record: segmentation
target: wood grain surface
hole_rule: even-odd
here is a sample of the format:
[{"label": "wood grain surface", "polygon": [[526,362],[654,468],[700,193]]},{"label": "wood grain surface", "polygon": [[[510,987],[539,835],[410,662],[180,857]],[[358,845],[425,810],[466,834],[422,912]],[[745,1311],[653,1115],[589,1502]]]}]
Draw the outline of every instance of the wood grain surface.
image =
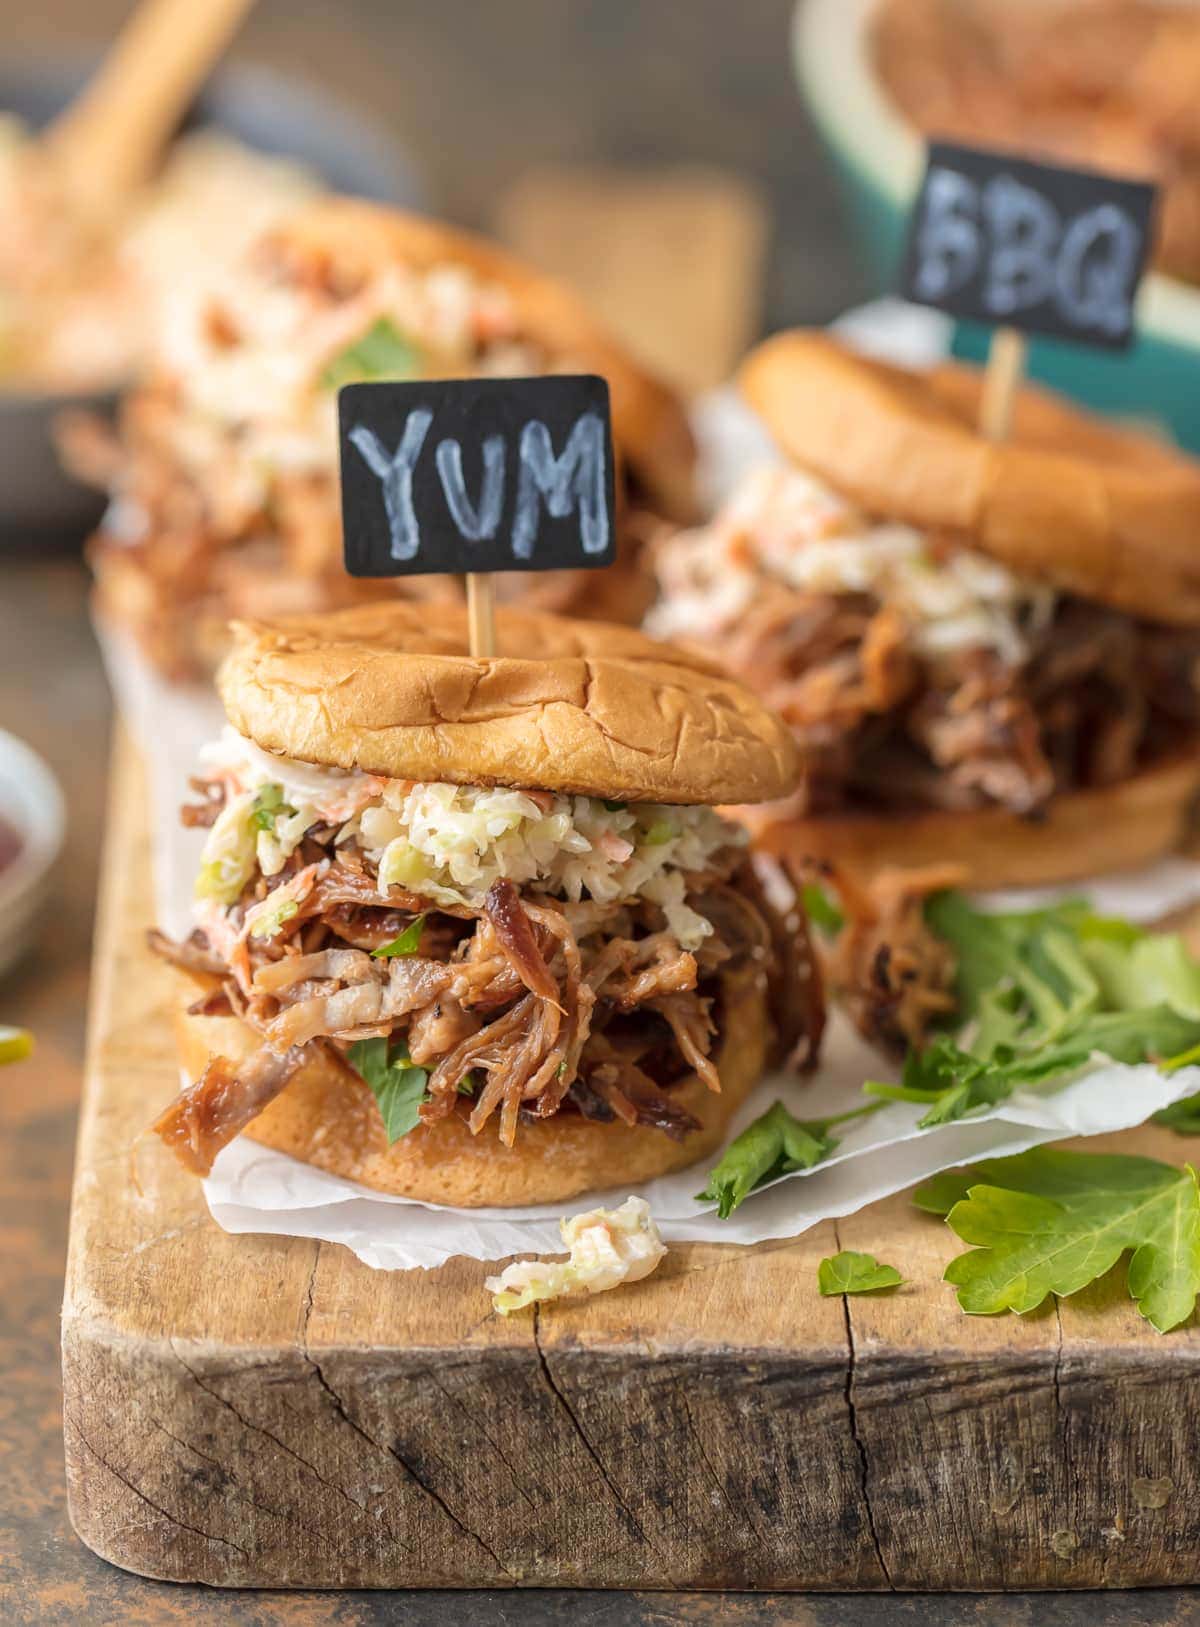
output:
[{"label": "wood grain surface", "polygon": [[[548,1586],[815,1589],[1084,1587],[1192,1580],[1200,1551],[1200,1335],[1192,1328],[1162,1339],[1139,1320],[1116,1283],[1030,1318],[966,1319],[939,1278],[954,1240],[902,1197],[793,1240],[746,1249],[718,1245],[675,1248],[655,1278],[619,1293],[504,1320],[491,1314],[480,1263],[459,1259],[434,1272],[373,1273],[344,1250],[303,1240],[226,1236],[208,1219],[198,1187],[154,1144],[139,1151],[140,1193],[130,1178],[130,1147],[177,1078],[166,1012],[172,980],[142,944],[151,909],[148,834],[139,762],[122,740],[113,777],[64,1319],[67,1461],[73,1523],[87,1544],[112,1561],[147,1575],[239,1586]],[[845,1301],[817,1297],[815,1263],[838,1246],[882,1251],[910,1280],[895,1296]],[[1126,1141],[1178,1160],[1182,1144],[1153,1130]]]}]

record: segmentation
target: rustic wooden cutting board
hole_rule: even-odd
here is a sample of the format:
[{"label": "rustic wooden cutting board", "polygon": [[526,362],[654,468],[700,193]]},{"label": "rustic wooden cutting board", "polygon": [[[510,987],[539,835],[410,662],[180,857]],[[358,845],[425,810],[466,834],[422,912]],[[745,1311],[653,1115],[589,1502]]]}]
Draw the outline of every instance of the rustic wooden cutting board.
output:
[{"label": "rustic wooden cutting board", "polygon": [[[198,1184],[149,1144],[140,1158],[141,1192],[130,1179],[130,1145],[177,1083],[168,1019],[171,979],[142,943],[151,910],[150,853],[142,772],[132,749],[119,741],[114,770],[63,1326],[67,1458],[73,1522],[83,1541],[112,1562],[150,1576],[240,1586],[556,1585],[776,1589],[985,1589],[1195,1582],[1200,1564],[1200,1332],[1155,1336],[1111,1283],[1027,1319],[966,1319],[939,1275],[958,1245],[943,1225],[899,1198],[789,1242],[674,1248],[655,1277],[628,1290],[503,1321],[491,1314],[480,1263],[460,1259],[433,1273],[374,1273],[340,1248],[301,1240],[226,1236],[209,1220]],[[815,1290],[816,1262],[840,1246],[878,1251],[911,1281],[892,1297],[823,1300]],[[1144,1131],[1124,1144],[1179,1161],[1190,1148],[1166,1132]]]}]

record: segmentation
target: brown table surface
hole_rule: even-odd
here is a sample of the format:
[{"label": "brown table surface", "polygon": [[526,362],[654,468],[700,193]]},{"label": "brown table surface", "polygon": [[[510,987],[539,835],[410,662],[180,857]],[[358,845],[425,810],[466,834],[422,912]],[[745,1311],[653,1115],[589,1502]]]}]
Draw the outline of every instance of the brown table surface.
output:
[{"label": "brown table surface", "polygon": [[460,1622],[578,1623],[582,1627],[668,1627],[677,1623],[777,1624],[835,1627],[911,1622],[930,1627],[976,1621],[1000,1627],[1072,1627],[1121,1622],[1155,1627],[1200,1622],[1200,1597],[1178,1590],[1122,1595],[1044,1595],[1032,1598],[618,1594],[553,1592],[469,1594],[230,1594],[142,1581],[95,1559],[73,1536],[66,1515],[58,1370],[58,1323],[76,1106],[82,1068],[93,902],[103,822],[110,702],[86,616],[84,572],[70,560],[32,561],[0,558],[0,726],[18,732],[47,757],[60,777],[69,804],[69,833],[55,893],[34,955],[0,984],[0,1019],[31,1025],[39,1041],[36,1059],[0,1076],[0,1622],[132,1627],[176,1619],[232,1625],[328,1622],[357,1627],[386,1622],[435,1627]]}]

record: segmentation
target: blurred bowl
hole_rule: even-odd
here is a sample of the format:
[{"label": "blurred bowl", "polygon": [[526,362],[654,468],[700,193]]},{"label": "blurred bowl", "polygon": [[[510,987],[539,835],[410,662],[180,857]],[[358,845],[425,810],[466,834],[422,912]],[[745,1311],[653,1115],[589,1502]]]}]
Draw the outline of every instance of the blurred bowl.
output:
[{"label": "blurred bowl", "polygon": [[[391,203],[419,206],[423,194],[415,172],[385,131],[305,83],[256,68],[228,67],[213,77],[185,121],[184,128],[215,127],[262,152],[298,160],[319,175],[332,189]],[[71,480],[60,467],[52,445],[51,424],[64,407],[112,411],[118,394],[114,388],[65,393],[27,388],[0,389],[0,544],[24,542],[40,536],[80,535],[98,521],[104,498]],[[47,123],[84,83],[95,63],[49,64],[33,61],[0,63],[0,110],[13,112],[35,129]]]},{"label": "blurred bowl", "polygon": [[20,739],[0,729],[0,820],[10,826],[22,844],[12,861],[0,869],[0,976],[6,974],[36,939],[37,919],[48,893],[52,868],[61,850],[65,833],[65,803],[57,781],[46,763]]},{"label": "blurred bowl", "polygon": [[[925,140],[891,102],[874,71],[868,48],[868,28],[877,0],[800,0],[794,16],[792,40],[796,77],[837,173],[851,226],[864,255],[875,293],[893,293],[911,206],[924,166]],[[1034,375],[1091,406],[1162,424],[1187,449],[1200,453],[1200,288],[1153,271],[1144,278],[1138,301],[1138,336],[1130,351],[1117,355],[1041,338],[1031,341],[1030,370]],[[963,322],[955,328],[954,352],[978,360],[985,355],[991,330]]]}]

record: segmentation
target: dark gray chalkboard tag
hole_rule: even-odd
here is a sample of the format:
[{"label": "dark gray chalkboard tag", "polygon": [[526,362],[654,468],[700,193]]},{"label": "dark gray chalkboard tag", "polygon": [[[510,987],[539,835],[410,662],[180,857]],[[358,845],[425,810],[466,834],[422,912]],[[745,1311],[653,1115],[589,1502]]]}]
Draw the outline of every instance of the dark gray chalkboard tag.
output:
[{"label": "dark gray chalkboard tag", "polygon": [[351,575],[360,577],[605,567],[615,558],[614,472],[608,385],[596,375],[350,384],[338,397],[345,565]]},{"label": "dark gray chalkboard tag", "polygon": [[1009,153],[931,142],[926,171],[910,220],[900,288],[905,298],[959,317],[1110,349],[1127,349],[1134,337],[1134,303],[1151,244],[1156,191],[1152,184],[1020,158]]}]

